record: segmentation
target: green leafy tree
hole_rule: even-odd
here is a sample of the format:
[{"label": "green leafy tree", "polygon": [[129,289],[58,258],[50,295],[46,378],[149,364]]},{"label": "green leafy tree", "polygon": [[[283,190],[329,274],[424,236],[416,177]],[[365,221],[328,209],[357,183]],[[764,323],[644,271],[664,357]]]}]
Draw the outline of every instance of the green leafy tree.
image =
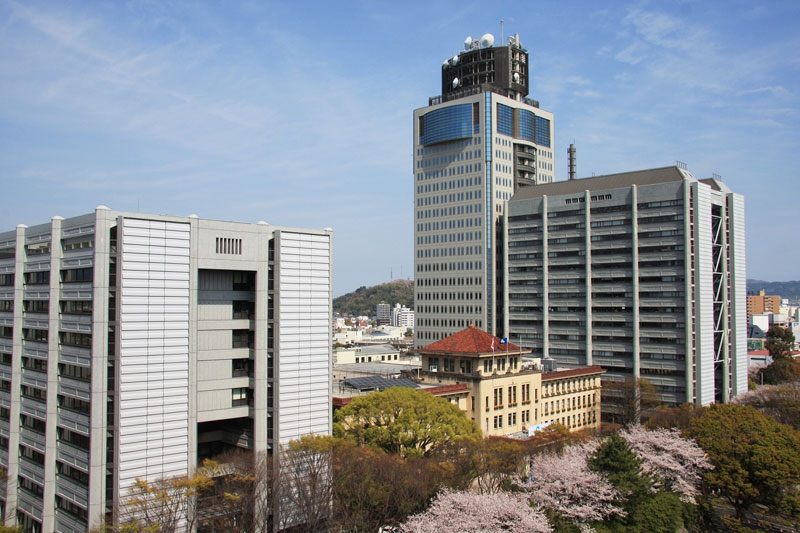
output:
[{"label": "green leafy tree", "polygon": [[796,381],[800,381],[800,361],[787,357],[782,356],[777,358],[769,365],[759,370],[759,376],[760,380],[763,384],[774,385]]},{"label": "green leafy tree", "polygon": [[459,437],[474,437],[480,435],[480,431],[474,421],[468,419],[463,411],[448,401],[425,392],[403,387],[393,387],[386,390],[355,398],[346,406],[335,413],[334,436],[354,439],[359,444],[377,446],[390,453],[399,454],[406,457],[430,455],[435,448],[450,442]]},{"label": "green leafy tree", "polygon": [[690,434],[709,455],[715,468],[705,474],[704,479],[709,488],[717,491],[729,501],[740,519],[753,503],[765,504],[776,510],[795,501],[794,492],[800,480],[800,436],[797,431],[748,406],[732,404],[714,404],[690,422]]},{"label": "green leafy tree", "polygon": [[777,360],[781,358],[791,358],[791,353],[794,346],[795,339],[791,329],[778,326],[772,326],[766,334],[766,342],[765,346],[773,360]]},{"label": "green leafy tree", "polygon": [[588,464],[591,469],[598,472],[604,473],[623,498],[622,506],[628,513],[649,494],[653,480],[643,472],[642,462],[635,454],[626,440],[617,434],[613,434],[602,443],[588,460]]}]

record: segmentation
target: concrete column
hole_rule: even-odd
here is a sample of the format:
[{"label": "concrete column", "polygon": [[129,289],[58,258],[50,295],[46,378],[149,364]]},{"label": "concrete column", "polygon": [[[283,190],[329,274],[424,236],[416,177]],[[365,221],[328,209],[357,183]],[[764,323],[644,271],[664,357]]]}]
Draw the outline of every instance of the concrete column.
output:
[{"label": "concrete column", "polygon": [[115,222],[110,216],[110,211],[102,206],[96,209],[95,222],[92,299],[91,397],[90,402],[90,450],[88,524],[90,528],[97,526],[103,521],[105,513],[107,453],[108,375],[108,355],[108,345],[110,249],[109,230]]},{"label": "concrete column", "polygon": [[585,217],[585,305],[584,319],[586,323],[585,325],[586,365],[589,366],[593,365],[592,320],[592,266],[591,243],[591,191],[587,189],[584,193]]},{"label": "concrete column", "polygon": [[56,431],[58,419],[58,403],[57,399],[58,391],[59,328],[60,316],[59,301],[61,280],[60,273],[62,252],[61,239],[61,229],[63,217],[57,216],[52,218],[51,229],[51,237],[49,301],[48,346],[47,378],[48,386],[47,396],[46,447],[44,474],[45,479],[44,488],[42,526],[43,531],[55,531],[55,482],[57,449],[56,444]]},{"label": "concrete column", "polygon": [[549,251],[548,240],[548,199],[547,195],[543,195],[542,200],[542,308],[543,324],[542,322],[543,357],[549,357],[549,274],[548,270],[549,260],[548,255]]},{"label": "concrete column", "polygon": [[[640,378],[640,352],[639,295],[639,278],[638,255],[638,190],[635,184],[631,186],[632,209],[631,213],[632,219],[632,277],[633,307],[632,311],[633,329],[633,375],[635,381]],[[638,384],[636,386],[638,390]]]},{"label": "concrete column", "polygon": [[12,373],[10,397],[9,434],[9,462],[7,472],[7,487],[5,521],[6,525],[13,526],[16,522],[17,493],[18,489],[19,452],[21,397],[20,398],[21,373],[23,305],[26,232],[27,226],[19,224],[16,231],[13,326],[12,337]]},{"label": "concrete column", "polygon": [[684,346],[685,368],[685,386],[686,392],[685,403],[694,403],[694,371],[693,360],[697,345],[693,341],[694,322],[693,317],[694,313],[693,296],[694,286],[692,279],[694,257],[691,250],[694,237],[692,232],[691,189],[688,179],[684,175],[683,182],[684,239],[684,276],[685,298],[684,302],[685,342]]}]

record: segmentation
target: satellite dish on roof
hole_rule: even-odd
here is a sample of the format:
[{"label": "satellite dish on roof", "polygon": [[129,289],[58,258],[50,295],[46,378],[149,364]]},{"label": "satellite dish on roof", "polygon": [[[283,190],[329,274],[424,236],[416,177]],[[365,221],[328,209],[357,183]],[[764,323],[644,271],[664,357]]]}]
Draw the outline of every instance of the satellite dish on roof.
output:
[{"label": "satellite dish on roof", "polygon": [[453,88],[457,88],[458,87],[460,82],[458,78],[456,78],[458,77],[454,78],[452,82],[452,86]]},{"label": "satellite dish on roof", "polygon": [[442,66],[445,67],[449,66],[449,61],[450,61],[449,59],[445,59]]},{"label": "satellite dish on roof", "polygon": [[487,33],[482,36],[480,41],[481,47],[486,48],[492,47],[494,43],[494,37],[491,33]]},{"label": "satellite dish on roof", "polygon": [[452,59],[452,64],[457,66],[459,59],[458,55],[454,55]]},{"label": "satellite dish on roof", "polygon": [[465,40],[464,42],[465,50],[470,50],[472,46],[473,40],[471,36],[468,36]]}]

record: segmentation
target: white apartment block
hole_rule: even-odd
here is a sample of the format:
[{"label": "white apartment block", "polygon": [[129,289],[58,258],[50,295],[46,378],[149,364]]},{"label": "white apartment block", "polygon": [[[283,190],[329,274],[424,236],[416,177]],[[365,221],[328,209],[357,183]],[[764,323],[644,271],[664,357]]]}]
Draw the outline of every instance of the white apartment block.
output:
[{"label": "white apartment block", "polygon": [[397,327],[404,327],[414,329],[414,311],[398,303],[392,309],[391,325]]},{"label": "white apartment block", "polygon": [[665,404],[725,402],[747,389],[747,332],[744,199],[716,178],[698,180],[685,168],[671,167],[564,181],[519,190],[508,204],[504,236],[503,264],[507,265],[504,290],[503,327],[510,341],[532,350],[534,355],[555,358],[561,366],[601,365],[606,371],[604,379],[646,378],[654,384]]},{"label": "white apartment block", "polygon": [[183,217],[116,212],[100,205],[94,213],[67,219],[56,217],[47,223],[0,234],[0,465],[8,471],[7,481],[0,485],[0,505],[6,525],[21,524],[26,531],[82,532],[120,514],[127,491],[136,478],[154,479],[191,473],[200,460],[234,446],[265,454],[304,434],[331,432],[331,232]]},{"label": "white apartment block", "polygon": [[520,44],[517,36],[511,37],[508,43],[494,46],[494,38],[488,34],[478,41],[467,38],[464,50],[442,65],[442,95],[429,99],[429,106],[414,111],[415,291],[415,347],[419,348],[473,325],[492,334],[503,324],[494,314],[502,300],[497,251],[497,242],[506,203],[518,188],[554,181],[554,115],[539,108],[538,103],[525,97],[529,90],[529,70],[528,53]]}]

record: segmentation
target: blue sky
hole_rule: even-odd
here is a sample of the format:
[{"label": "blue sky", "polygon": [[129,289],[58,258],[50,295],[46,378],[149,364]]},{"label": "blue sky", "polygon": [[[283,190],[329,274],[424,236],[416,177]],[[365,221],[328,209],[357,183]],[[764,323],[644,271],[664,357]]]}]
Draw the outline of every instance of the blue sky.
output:
[{"label": "blue sky", "polygon": [[577,143],[579,177],[685,163],[700,179],[717,172],[731,188],[747,197],[748,277],[775,280],[800,279],[800,241],[797,230],[800,184],[800,2],[689,1],[685,2],[235,2],[128,1],[32,2],[0,0],[0,230],[85,213],[102,203],[114,209],[299,226],[334,229],[334,295],[413,273],[412,111],[440,92],[440,62],[458,52],[466,36],[493,32],[499,43],[501,18],[507,35],[517,33],[532,57],[532,96],[555,115],[557,180],[566,178],[566,146]]}]

